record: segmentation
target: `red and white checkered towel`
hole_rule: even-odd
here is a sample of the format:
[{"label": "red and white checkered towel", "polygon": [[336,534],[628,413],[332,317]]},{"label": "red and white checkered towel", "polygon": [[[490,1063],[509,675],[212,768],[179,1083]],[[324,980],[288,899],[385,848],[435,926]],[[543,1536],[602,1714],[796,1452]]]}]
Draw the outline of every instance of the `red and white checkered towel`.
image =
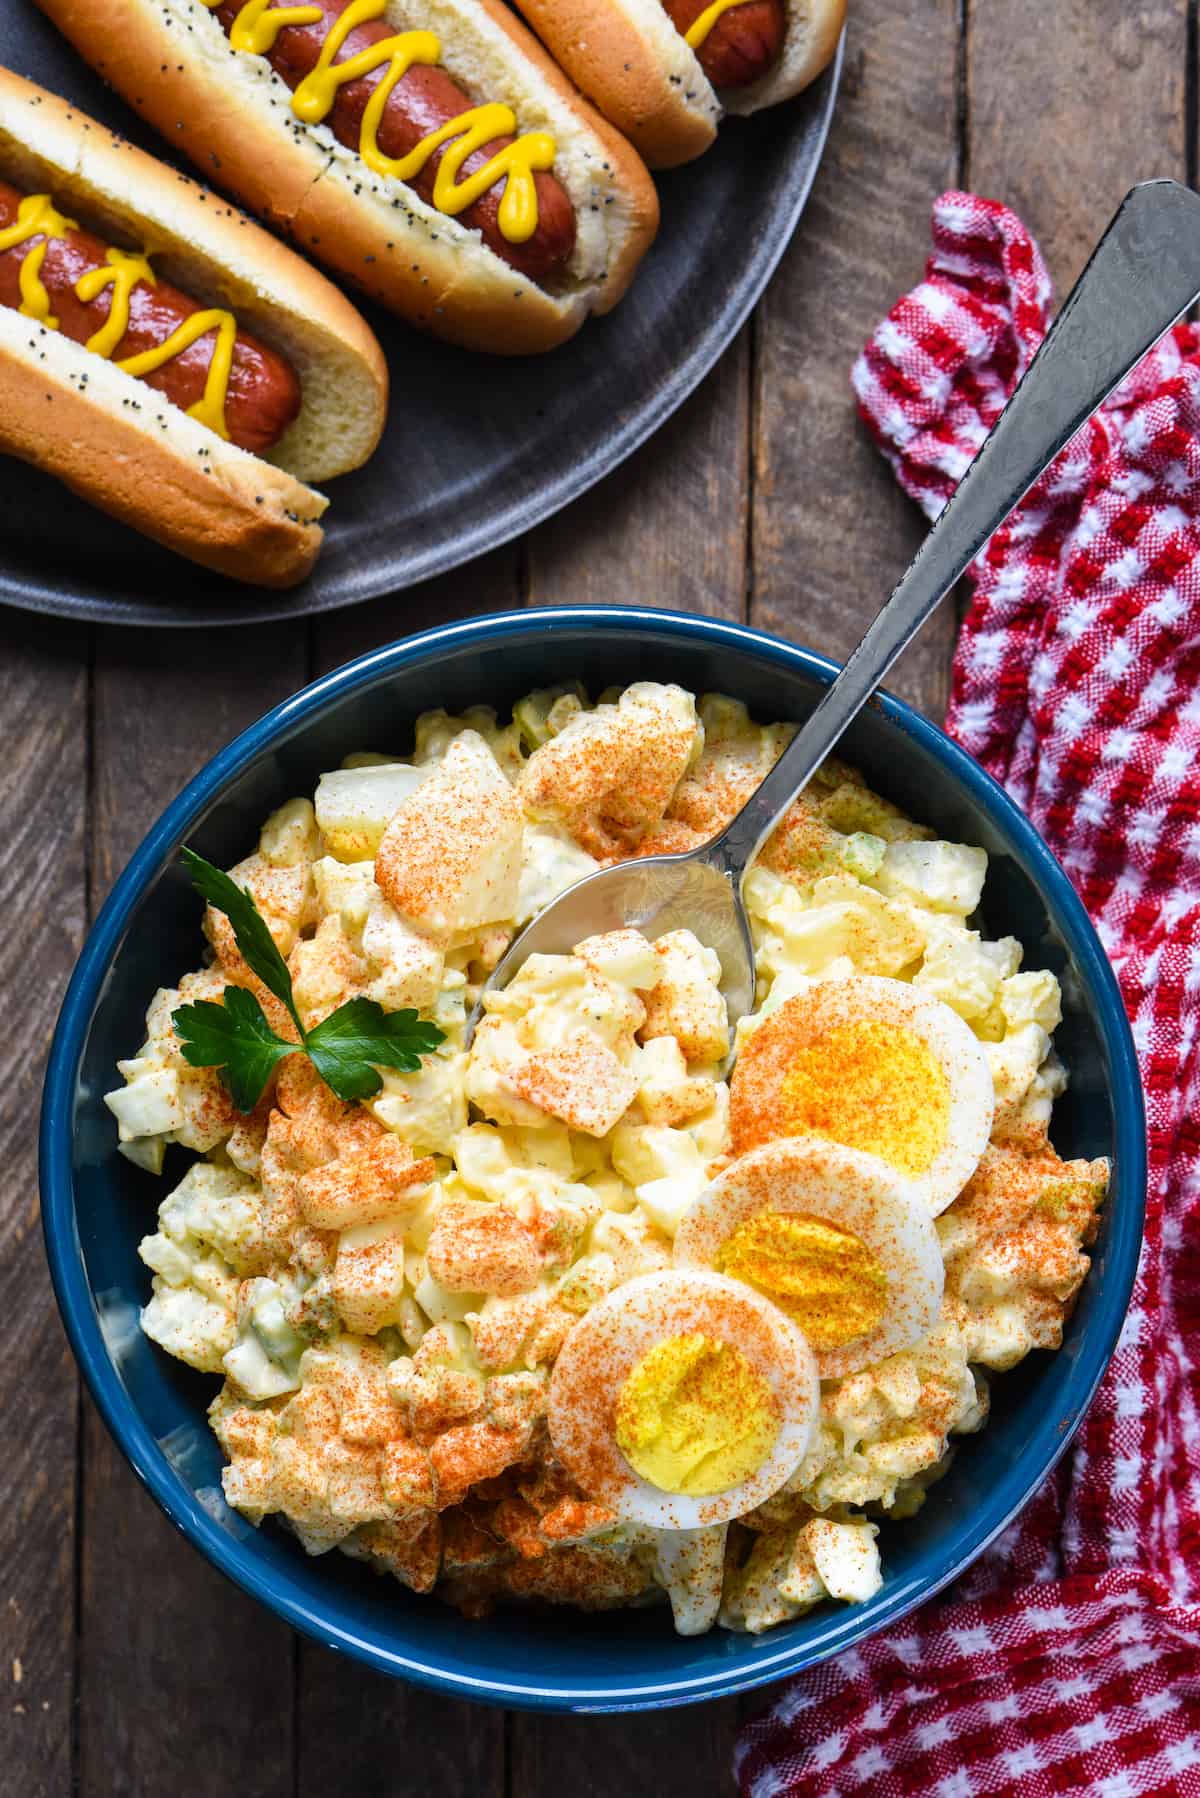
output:
[{"label": "red and white checkered towel", "polygon": [[[739,1742],[737,1770],[745,1798],[875,1798],[1084,1793],[1101,1798],[1200,1793],[1200,379],[1200,331],[1181,326],[1144,361],[1101,414],[1079,434],[974,565],[974,596],[958,647],[948,728],[1022,805],[1070,873],[1118,970],[1148,1096],[1151,1182],[1145,1246],[1130,1313],[1112,1366],[1069,1455],[1016,1522],[956,1586],[898,1627],[787,1685]],[[1051,287],[1036,243],[1008,209],[962,192],[937,201],[927,278],[880,325],[853,371],[861,412],[906,491],[935,517],[1047,331]]]}]

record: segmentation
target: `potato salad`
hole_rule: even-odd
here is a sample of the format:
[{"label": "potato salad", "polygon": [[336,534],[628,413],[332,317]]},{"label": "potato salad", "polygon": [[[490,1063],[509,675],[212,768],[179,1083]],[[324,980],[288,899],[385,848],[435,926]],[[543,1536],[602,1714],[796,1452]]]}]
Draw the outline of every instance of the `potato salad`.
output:
[{"label": "potato salad", "polygon": [[[1061,995],[1053,973],[1023,966],[1021,944],[978,928],[985,851],[938,839],[831,759],[765,845],[744,886],[759,967],[756,1005],[731,1046],[719,960],[696,929],[598,934],[565,955],[533,955],[505,989],[491,993],[469,1049],[465,1025],[483,984],[520,926],[581,876],[616,860],[701,845],[732,819],[779,756],[795,727],[755,723],[733,699],[644,681],[591,698],[578,683],[529,694],[504,723],[488,708],[421,716],[408,754],[357,753],[273,814],[231,877],[254,904],[290,976],[290,1015],[247,963],[229,915],[209,904],[202,965],[151,999],[143,1042],[108,1099],[124,1155],[171,1187],[139,1251],[149,1273],[141,1327],[162,1350],[219,1381],[208,1415],[225,1456],[224,1499],[254,1524],[277,1517],[311,1555],[337,1549],[474,1617],[513,1600],[601,1608],[668,1602],[678,1631],[764,1631],[828,1600],[864,1601],[880,1587],[879,1523],[911,1517],[948,1465],[958,1439],[986,1425],[989,1377],[1062,1340],[1107,1186],[1105,1162],[1062,1161],[1049,1141],[1052,1106],[1068,1077],[1053,1048]],[[339,1098],[304,1042],[348,1000],[436,1024],[433,1051],[368,1071],[369,1097]],[[250,1003],[286,1038],[251,1110],[239,1110],[221,1070],[188,1059],[176,1014],[198,1005],[219,1020]]]}]

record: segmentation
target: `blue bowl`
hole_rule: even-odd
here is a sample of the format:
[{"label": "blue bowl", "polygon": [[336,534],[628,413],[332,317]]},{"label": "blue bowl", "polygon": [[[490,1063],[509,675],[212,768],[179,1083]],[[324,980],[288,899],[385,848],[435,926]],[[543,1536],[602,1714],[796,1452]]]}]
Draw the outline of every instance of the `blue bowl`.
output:
[{"label": "blue bowl", "polygon": [[1071,1440],[1115,1346],[1133,1281],[1141,1237],[1145,1189],[1144,1118],[1134,1050],[1114,975],[1074,891],[1045,845],[998,786],[938,730],[896,700],[882,695],[856,723],[843,748],[877,789],[948,838],[984,846],[991,859],[983,906],[989,932],[1016,934],[1031,966],[1051,966],[1063,982],[1065,1018],[1057,1039],[1072,1080],[1054,1115],[1055,1144],[1065,1156],[1111,1155],[1115,1174],[1091,1269],[1059,1354],[1036,1354],[994,1384],[993,1416],[984,1434],[967,1442],[917,1518],[883,1530],[884,1585],[870,1602],[826,1608],[755,1639],[716,1631],[698,1639],[677,1639],[660,1609],[603,1615],[507,1613],[473,1624],[336,1554],[309,1560],[281,1526],[253,1529],[222,1501],[219,1451],[204,1418],[215,1384],[158,1351],[136,1328],[149,1279],[135,1252],[167,1187],[117,1156],[114,1124],[102,1101],[118,1058],[136,1050],[151,993],[198,962],[200,907],[176,858],[184,839],[223,866],[251,848],[267,812],[356,748],[404,749],[419,711],[486,701],[502,709],[530,688],[581,675],[593,690],[646,677],[739,696],[761,720],[802,718],[837,671],[833,663],[761,633],[699,617],[636,609],[565,609],[488,617],[425,633],[362,658],[302,691],[242,734],[190,783],[146,837],[103,908],[68,987],[50,1058],[40,1130],[44,1232],[53,1281],[73,1349],[105,1422],[136,1472],[185,1536],[228,1576],[298,1629],[383,1671],[462,1697],[548,1710],[646,1709],[731,1694],[811,1666],[900,1618],[964,1570],[1024,1504]]}]

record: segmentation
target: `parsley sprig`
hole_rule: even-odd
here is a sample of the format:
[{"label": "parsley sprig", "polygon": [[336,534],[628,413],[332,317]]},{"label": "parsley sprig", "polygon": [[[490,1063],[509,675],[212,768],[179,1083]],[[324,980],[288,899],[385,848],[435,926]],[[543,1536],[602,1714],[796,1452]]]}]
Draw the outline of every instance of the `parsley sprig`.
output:
[{"label": "parsley sprig", "polygon": [[299,1033],[297,1043],[280,1037],[272,1028],[257,997],[245,988],[228,985],[221,1003],[200,1000],[178,1008],[171,1014],[185,1060],[193,1067],[218,1067],[239,1112],[252,1112],[278,1062],[294,1053],[306,1053],[324,1082],[344,1101],[371,1098],[381,1090],[380,1066],[411,1072],[444,1040],[444,1032],[410,1008],[388,1013],[377,1002],[363,997],[350,999],[311,1029],[305,1029],[296,1006],[290,973],[250,892],[239,887],[231,877],[186,847],[180,852],[200,896],[229,919],[237,947],[248,967],[285,1007]]}]

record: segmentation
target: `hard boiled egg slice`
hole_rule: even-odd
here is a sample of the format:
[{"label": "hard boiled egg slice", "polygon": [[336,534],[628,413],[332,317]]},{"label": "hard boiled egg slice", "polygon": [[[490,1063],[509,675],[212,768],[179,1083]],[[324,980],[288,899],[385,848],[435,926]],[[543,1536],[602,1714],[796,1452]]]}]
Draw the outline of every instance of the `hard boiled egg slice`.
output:
[{"label": "hard boiled egg slice", "polygon": [[985,1050],[968,1025],[946,1005],[903,982],[874,975],[821,982],[788,1000],[747,1035],[739,1051],[730,1089],[730,1141],[736,1155],[781,1138],[814,1136],[873,1154],[907,1177],[927,1183],[931,1208],[935,1216],[953,1201],[975,1169],[991,1131],[995,1093]]},{"label": "hard boiled egg slice", "polygon": [[763,1294],[799,1327],[813,1348],[820,1378],[843,1376],[879,1361],[927,1335],[940,1314],[944,1280],[943,1258],[925,1190],[873,1156],[814,1138],[794,1138],[766,1145],[740,1158],[699,1195],[684,1214],[675,1237],[674,1260],[679,1267],[715,1269]]},{"label": "hard boiled egg slice", "polygon": [[780,1489],[807,1452],[818,1411],[819,1393],[814,1358],[802,1334],[779,1308],[743,1283],[707,1270],[663,1270],[633,1278],[591,1308],[573,1328],[558,1355],[550,1379],[548,1420],[554,1451],[588,1496],[609,1506],[619,1519],[670,1529],[689,1529],[722,1523],[754,1508]]}]

